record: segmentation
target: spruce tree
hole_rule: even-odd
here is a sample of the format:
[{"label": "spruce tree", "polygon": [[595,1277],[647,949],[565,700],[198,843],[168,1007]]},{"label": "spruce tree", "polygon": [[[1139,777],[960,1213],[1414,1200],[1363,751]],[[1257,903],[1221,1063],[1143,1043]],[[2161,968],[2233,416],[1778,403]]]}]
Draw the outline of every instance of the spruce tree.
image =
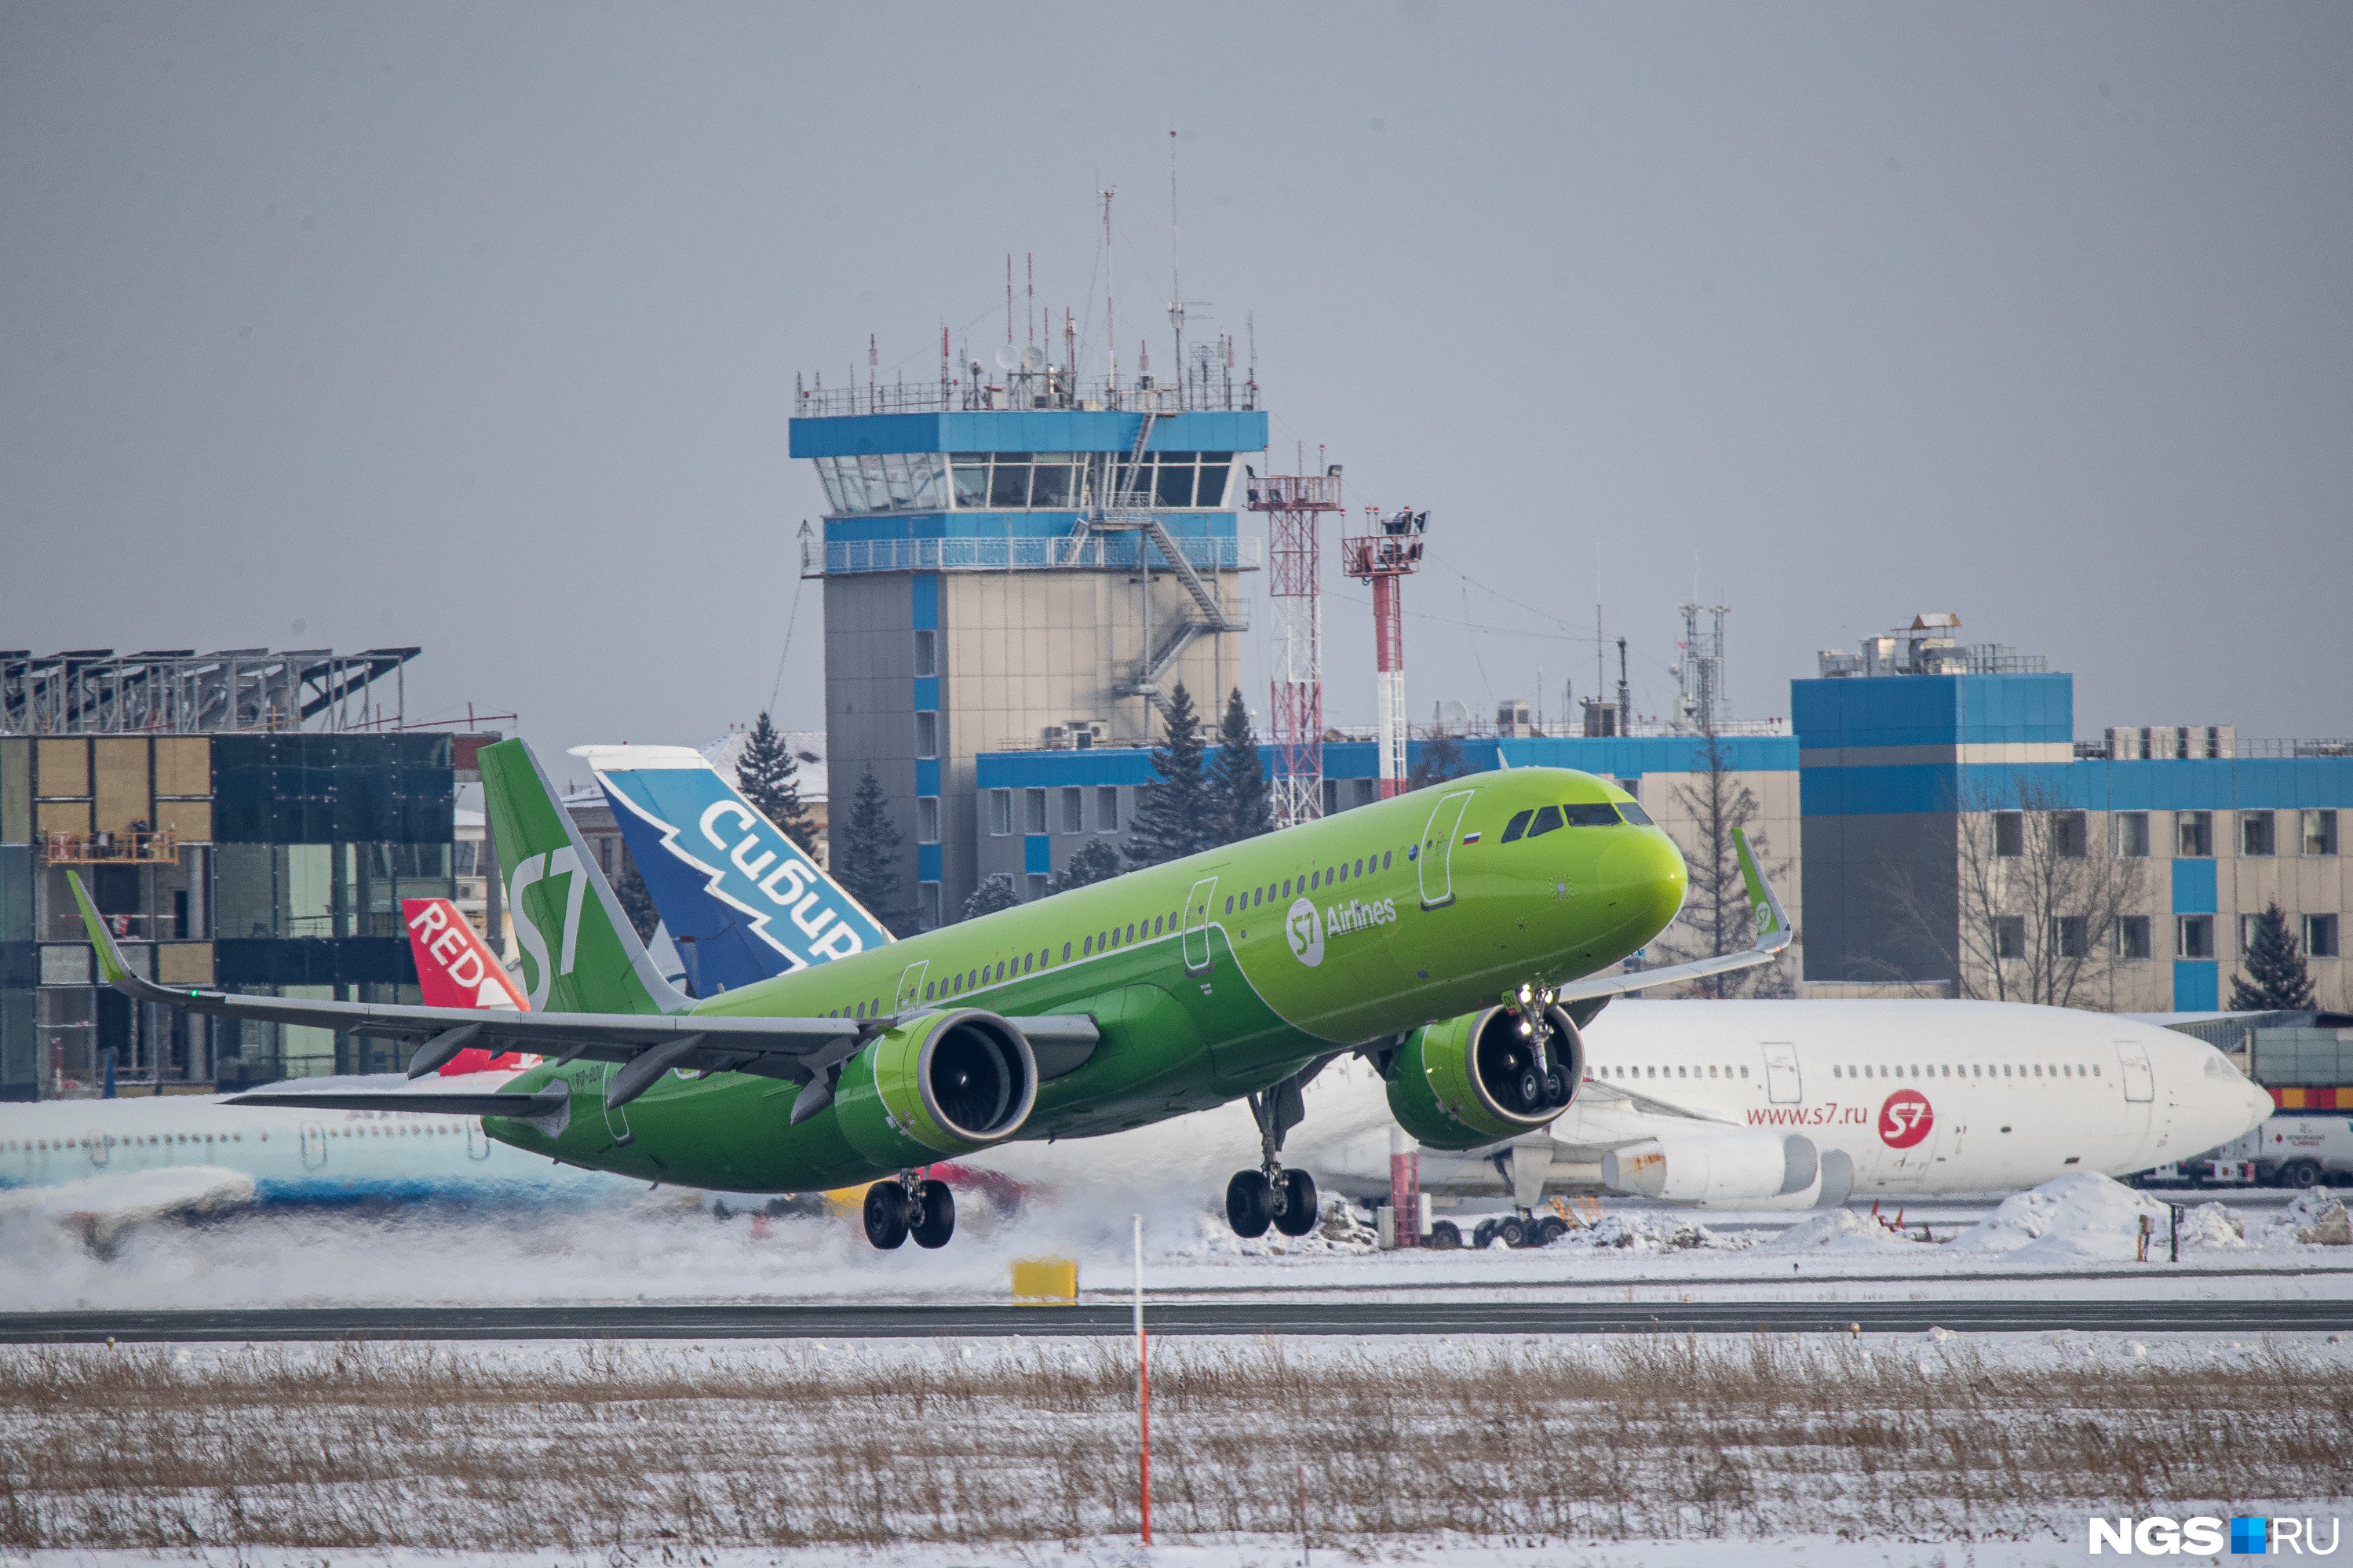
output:
[{"label": "spruce tree", "polygon": [[1231,690],[1219,728],[1218,751],[1208,773],[1216,844],[1229,844],[1272,831],[1271,790],[1261,762],[1258,741],[1238,688]]},{"label": "spruce tree", "polygon": [[1019,901],[1009,875],[999,873],[985,877],[963,905],[962,918],[967,920],[1017,907]]},{"label": "spruce tree", "polygon": [[1091,838],[1070,857],[1063,870],[1050,878],[1048,886],[1049,894],[1059,893],[1106,880],[1121,874],[1123,869],[1118,854],[1102,838]]},{"label": "spruce tree", "polygon": [[1204,767],[1205,745],[1200,722],[1187,688],[1180,682],[1172,689],[1163,741],[1151,751],[1151,762],[1161,781],[1145,789],[1135,813],[1127,851],[1132,865],[1140,868],[1176,859],[1215,846],[1216,841],[1209,786]]},{"label": "spruce tree", "polygon": [[2274,900],[2257,918],[2244,963],[2246,976],[2233,976],[2230,1008],[2234,1011],[2302,1010],[2312,1007],[2313,988],[2305,955],[2280,907]]},{"label": "spruce tree", "polygon": [[736,766],[738,786],[745,799],[807,853],[815,855],[816,831],[798,792],[797,763],[783,735],[774,726],[768,712],[760,712]]},{"label": "spruce tree", "polygon": [[622,862],[614,890],[627,918],[641,942],[650,942],[660,919],[655,904],[638,869],[624,846]]},{"label": "spruce tree", "polygon": [[1409,781],[1409,788],[1417,790],[1432,784],[1444,783],[1463,775],[1468,770],[1461,747],[1451,733],[1440,727],[1424,745],[1420,761],[1412,769]]},{"label": "spruce tree", "polygon": [[832,868],[842,886],[893,935],[908,921],[907,912],[900,908],[899,849],[904,837],[891,818],[881,786],[869,767],[860,777],[847,820],[842,827]]}]

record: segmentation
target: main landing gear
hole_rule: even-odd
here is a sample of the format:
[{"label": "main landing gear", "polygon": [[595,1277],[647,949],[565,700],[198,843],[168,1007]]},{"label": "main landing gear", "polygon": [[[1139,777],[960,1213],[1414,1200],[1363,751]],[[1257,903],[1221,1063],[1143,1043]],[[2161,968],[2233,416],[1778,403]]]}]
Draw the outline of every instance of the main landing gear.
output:
[{"label": "main landing gear", "polygon": [[1510,1249],[1546,1247],[1567,1234],[1570,1227],[1567,1222],[1556,1215],[1514,1214],[1485,1219],[1473,1231],[1472,1247],[1482,1249],[1500,1237]]},{"label": "main landing gear", "polygon": [[1227,1188],[1227,1214],[1236,1235],[1251,1239],[1264,1235],[1271,1226],[1285,1237],[1303,1237],[1314,1228],[1319,1219],[1318,1193],[1312,1175],[1303,1169],[1284,1170],[1278,1158],[1284,1132],[1299,1120],[1298,1089],[1313,1070],[1266,1093],[1251,1094],[1247,1100],[1261,1133],[1261,1168],[1236,1173]]},{"label": "main landing gear", "polygon": [[866,1194],[863,1209],[864,1227],[870,1242],[879,1249],[895,1249],[912,1237],[920,1247],[932,1249],[945,1246],[952,1237],[956,1224],[954,1194],[945,1183],[934,1179],[919,1179],[911,1172],[900,1177],[873,1184]]}]

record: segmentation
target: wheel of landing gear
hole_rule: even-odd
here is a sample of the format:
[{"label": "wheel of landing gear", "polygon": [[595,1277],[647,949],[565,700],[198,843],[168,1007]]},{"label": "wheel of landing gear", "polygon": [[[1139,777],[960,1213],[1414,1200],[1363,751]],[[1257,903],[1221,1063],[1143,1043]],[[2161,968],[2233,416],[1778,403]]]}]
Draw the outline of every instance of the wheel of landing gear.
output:
[{"label": "wheel of landing gear", "polygon": [[1569,1102],[1570,1097],[1566,1075],[1556,1068],[1546,1074],[1544,1084],[1545,1102],[1550,1106],[1565,1106]]},{"label": "wheel of landing gear", "polygon": [[870,1187],[864,1201],[863,1215],[866,1233],[871,1244],[884,1250],[898,1248],[907,1238],[910,1226],[910,1206],[904,1187],[897,1181],[882,1181]]},{"label": "wheel of landing gear", "polygon": [[956,1219],[954,1194],[945,1183],[936,1180],[927,1180],[920,1184],[910,1212],[909,1233],[919,1247],[935,1248],[944,1246],[953,1236]]},{"label": "wheel of landing gear", "polygon": [[1447,1250],[1461,1249],[1462,1243],[1460,1228],[1451,1220],[1439,1220],[1434,1222],[1426,1246],[1434,1250]]},{"label": "wheel of landing gear", "polygon": [[1529,1245],[1529,1225],[1519,1215],[1509,1215],[1496,1223],[1495,1235],[1503,1240],[1507,1247],[1518,1249]]},{"label": "wheel of landing gear", "polygon": [[1231,1227],[1239,1237],[1254,1239],[1265,1233],[1272,1221],[1271,1188],[1265,1175],[1257,1170],[1236,1173],[1229,1182],[1227,1193],[1227,1211]]},{"label": "wheel of landing gear", "polygon": [[1275,1227],[1286,1237],[1303,1237],[1315,1228],[1319,1219],[1317,1190],[1312,1175],[1303,1169],[1290,1169],[1282,1174],[1284,1202],[1273,1220]]},{"label": "wheel of landing gear", "polygon": [[1545,1082],[1532,1067],[1522,1073],[1518,1085],[1523,1110],[1532,1112],[1542,1108],[1544,1104]]},{"label": "wheel of landing gear", "polygon": [[1564,1237],[1570,1227],[1566,1220],[1556,1215],[1546,1215],[1541,1221],[1539,1226],[1539,1238],[1535,1244],[1538,1246],[1548,1246]]},{"label": "wheel of landing gear", "polygon": [[1473,1230],[1472,1243],[1472,1248],[1483,1250],[1492,1243],[1497,1234],[1498,1224],[1495,1220],[1490,1219],[1480,1223]]}]

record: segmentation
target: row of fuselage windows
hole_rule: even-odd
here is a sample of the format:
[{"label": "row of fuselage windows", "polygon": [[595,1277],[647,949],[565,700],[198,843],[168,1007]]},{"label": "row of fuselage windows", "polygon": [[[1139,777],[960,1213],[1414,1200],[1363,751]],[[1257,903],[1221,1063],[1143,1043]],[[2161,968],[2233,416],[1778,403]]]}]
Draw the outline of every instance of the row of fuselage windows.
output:
[{"label": "row of fuselage windows", "polygon": [[1271,900],[1279,900],[1297,895],[1335,888],[1366,875],[1391,868],[1396,852],[1392,850],[1342,862],[1335,868],[1318,869],[1306,876],[1271,882],[1226,899],[1224,911],[1229,914],[1261,905]]},{"label": "row of fuselage windows", "polygon": [[1862,1079],[1958,1079],[2101,1078],[2100,1068],[2080,1064],[1948,1063],[1890,1067],[1886,1065],[1832,1066],[1832,1078]]},{"label": "row of fuselage windows", "polygon": [[[215,1134],[176,1133],[123,1137],[93,1135],[78,1140],[16,1140],[0,1142],[0,1152],[26,1152],[108,1148],[134,1148],[153,1146],[243,1142],[241,1131]],[[397,1122],[390,1121],[327,1128],[320,1135],[340,1137],[446,1135],[466,1131],[466,1122],[449,1121],[423,1124],[406,1119]],[[257,1142],[266,1142],[269,1134],[265,1131],[257,1132]]]},{"label": "row of fuselage windows", "polygon": [[[1396,850],[1359,858],[1305,876],[1263,885],[1225,900],[1226,913],[1292,896],[1333,888],[1394,865]],[[924,983],[920,1000],[926,1003],[950,999],[979,987],[1022,977],[1055,963],[1051,946]],[[1181,928],[1181,910],[1113,927],[1062,943],[1060,962],[1067,963],[1117,949],[1135,942],[1164,936]],[[882,1015],[882,998],[877,997],[830,1011],[827,1016],[863,1019]]]},{"label": "row of fuselage windows", "polygon": [[1230,477],[1230,452],[1149,452],[1134,467],[1120,459],[1112,480],[1102,479],[1109,454],[1008,452],[1005,453],[902,454],[822,458],[814,460],[832,513],[839,515],[899,510],[1071,510],[1116,501],[1155,510],[1223,508]]},{"label": "row of fuselage windows", "polygon": [[1630,801],[1623,803],[1574,803],[1521,811],[1508,821],[1500,840],[1507,844],[1525,838],[1535,838],[1566,826],[1614,826],[1622,822],[1641,827],[1654,825],[1640,805]]},{"label": "row of fuselage windows", "polygon": [[[1888,1079],[2021,1078],[2100,1078],[2099,1067],[2073,1064],[1914,1064],[1905,1066],[1832,1066],[1833,1079]],[[1749,1079],[1749,1068],[1729,1066],[1602,1066],[1599,1073],[1603,1079]]]}]

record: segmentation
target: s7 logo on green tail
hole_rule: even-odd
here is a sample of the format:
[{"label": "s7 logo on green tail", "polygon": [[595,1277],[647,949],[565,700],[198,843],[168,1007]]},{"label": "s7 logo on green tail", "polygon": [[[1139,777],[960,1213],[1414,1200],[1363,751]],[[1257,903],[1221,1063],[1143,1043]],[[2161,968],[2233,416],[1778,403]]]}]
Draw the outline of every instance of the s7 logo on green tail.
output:
[{"label": "s7 logo on green tail", "polygon": [[[516,936],[523,950],[530,984],[528,994],[533,1011],[545,1011],[552,982],[557,973],[570,974],[575,967],[579,924],[586,887],[576,849],[568,846],[553,851],[527,857],[517,865],[510,881],[509,908],[514,919]],[[541,916],[525,899],[526,891],[547,878],[568,877],[557,963],[551,966],[549,944],[540,923]]]}]

